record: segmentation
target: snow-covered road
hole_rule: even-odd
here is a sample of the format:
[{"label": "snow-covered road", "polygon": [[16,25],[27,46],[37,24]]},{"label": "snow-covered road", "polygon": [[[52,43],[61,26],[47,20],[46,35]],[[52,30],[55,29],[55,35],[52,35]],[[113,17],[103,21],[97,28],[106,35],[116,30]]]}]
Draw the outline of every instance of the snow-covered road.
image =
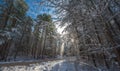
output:
[{"label": "snow-covered road", "polygon": [[67,61],[63,62],[59,64],[57,64],[57,65],[53,67],[52,71],[99,71],[99,70],[87,65],[82,64],[84,65],[74,62]]},{"label": "snow-covered road", "polygon": [[89,66],[82,64],[77,63],[74,61],[59,60],[56,61],[52,61],[44,62],[33,64],[22,66],[24,65],[20,66],[2,66],[0,67],[0,71],[100,71],[96,69],[90,66]]},{"label": "snow-covered road", "polygon": [[54,67],[53,68],[52,70],[55,71],[76,71],[74,65],[74,63],[68,62],[64,62],[60,64],[58,64]]}]

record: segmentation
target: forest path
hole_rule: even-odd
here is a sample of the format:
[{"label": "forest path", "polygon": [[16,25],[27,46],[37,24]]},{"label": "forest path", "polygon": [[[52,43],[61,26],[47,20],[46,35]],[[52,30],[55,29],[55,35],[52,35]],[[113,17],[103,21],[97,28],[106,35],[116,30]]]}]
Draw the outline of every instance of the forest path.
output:
[{"label": "forest path", "polygon": [[0,71],[98,71],[98,70],[90,66],[83,64],[77,62],[73,60],[74,61],[70,60],[63,59],[59,60],[53,60],[41,62],[36,62],[30,63],[28,62],[27,64],[23,62],[22,61],[20,65],[16,63],[17,64],[12,65],[6,64],[8,65],[4,66],[6,65],[0,66]]},{"label": "forest path", "polygon": [[99,70],[87,65],[77,63],[74,61],[75,62],[71,61],[67,61],[60,63],[54,66],[52,70],[50,71],[99,71]]},{"label": "forest path", "polygon": [[68,62],[64,62],[60,64],[57,64],[57,65],[53,67],[52,71],[76,71],[74,65],[74,63]]}]

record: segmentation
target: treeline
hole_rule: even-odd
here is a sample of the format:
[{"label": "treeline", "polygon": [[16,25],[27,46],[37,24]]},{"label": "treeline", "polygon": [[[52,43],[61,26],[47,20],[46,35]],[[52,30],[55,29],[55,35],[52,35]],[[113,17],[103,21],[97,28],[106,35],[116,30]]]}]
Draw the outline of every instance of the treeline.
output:
[{"label": "treeline", "polygon": [[[56,8],[56,12],[60,15],[59,19],[62,19],[62,23],[61,26],[67,25],[65,31],[67,31],[67,33],[65,37],[63,38],[67,41],[65,42],[66,48],[70,51],[66,51],[65,54],[68,55],[76,55],[78,58],[79,60],[80,56],[86,59],[88,60],[86,61],[92,62],[94,66],[98,67],[101,66],[105,66],[108,68],[110,68],[112,66],[120,65],[120,0],[45,0],[47,1],[49,6],[54,7]],[[114,69],[113,71],[115,71]]]},{"label": "treeline", "polygon": [[19,58],[35,58],[35,59],[47,57],[53,57],[58,53],[56,48],[58,45],[56,35],[57,37],[55,25],[53,24],[51,16],[47,14],[44,14],[38,15],[36,19],[32,19],[32,18],[26,15],[26,11],[27,12],[29,8],[25,1],[23,0],[0,0],[0,61],[15,60]]}]

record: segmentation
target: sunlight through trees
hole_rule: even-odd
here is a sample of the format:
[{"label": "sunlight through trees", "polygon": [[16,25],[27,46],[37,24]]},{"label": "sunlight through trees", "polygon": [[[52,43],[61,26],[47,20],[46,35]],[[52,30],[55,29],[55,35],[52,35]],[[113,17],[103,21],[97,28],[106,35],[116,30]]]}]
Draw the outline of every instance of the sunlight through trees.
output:
[{"label": "sunlight through trees", "polygon": [[[37,60],[42,59],[52,59],[59,58],[57,59],[68,57],[76,57],[77,59],[75,63],[75,65],[79,65],[78,62],[82,61],[87,63],[98,69],[106,69],[106,71],[112,71],[112,69],[117,69],[120,65],[120,0],[37,0],[33,1],[29,0],[0,0],[0,61],[5,61],[3,62],[10,61],[28,60],[35,59]],[[37,4],[34,9],[32,4],[30,7],[31,3],[29,2],[34,2],[34,4]],[[32,14],[28,11],[34,12],[36,14],[34,15],[30,15]],[[45,11],[42,10],[44,9]]]}]

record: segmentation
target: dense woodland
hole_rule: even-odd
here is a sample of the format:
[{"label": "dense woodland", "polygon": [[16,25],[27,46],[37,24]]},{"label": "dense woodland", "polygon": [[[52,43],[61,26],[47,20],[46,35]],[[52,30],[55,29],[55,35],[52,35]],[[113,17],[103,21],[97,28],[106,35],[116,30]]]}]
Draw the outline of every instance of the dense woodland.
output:
[{"label": "dense woodland", "polygon": [[[58,17],[57,16],[57,21],[54,22],[50,14],[42,14],[38,15],[36,19],[31,18],[31,17],[26,15],[26,13],[29,8],[27,4],[26,4],[24,0],[0,0],[0,60],[3,61],[8,61],[12,59],[16,60],[17,58],[18,57],[39,59],[46,58],[54,58],[58,56],[58,55],[65,56],[76,56],[79,61],[81,58],[89,63],[89,62],[95,66],[95,67],[104,66],[109,69],[111,67],[116,66],[120,66],[120,0],[41,0],[40,3],[40,7],[45,6],[46,8],[50,7],[55,9],[55,12]],[[55,22],[57,22],[59,21],[61,22],[59,26],[62,27],[66,26],[63,32],[66,33],[62,36],[60,36],[60,34],[56,32],[57,28],[55,26]]]},{"label": "dense woodland", "polygon": [[12,58],[12,59],[16,59],[17,56],[26,56],[31,57],[36,59],[39,58],[43,58],[43,55],[46,55],[52,57],[56,55],[56,50],[55,52],[57,46],[56,44],[57,38],[54,36],[57,36],[56,31],[55,25],[53,23],[50,15],[46,14],[44,14],[38,15],[36,19],[35,20],[28,16],[26,16],[26,12],[28,9],[28,7],[24,0],[3,0],[0,8],[0,41],[0,60],[8,60]]}]

